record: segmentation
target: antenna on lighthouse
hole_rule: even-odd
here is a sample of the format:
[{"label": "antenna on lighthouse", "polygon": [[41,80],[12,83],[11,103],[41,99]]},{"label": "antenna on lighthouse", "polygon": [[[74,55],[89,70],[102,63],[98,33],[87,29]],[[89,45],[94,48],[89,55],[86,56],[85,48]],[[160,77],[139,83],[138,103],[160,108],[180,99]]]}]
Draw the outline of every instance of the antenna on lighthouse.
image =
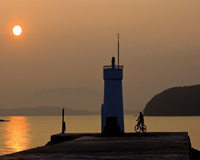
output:
[{"label": "antenna on lighthouse", "polygon": [[118,36],[118,69],[119,67],[119,33],[117,34]]}]

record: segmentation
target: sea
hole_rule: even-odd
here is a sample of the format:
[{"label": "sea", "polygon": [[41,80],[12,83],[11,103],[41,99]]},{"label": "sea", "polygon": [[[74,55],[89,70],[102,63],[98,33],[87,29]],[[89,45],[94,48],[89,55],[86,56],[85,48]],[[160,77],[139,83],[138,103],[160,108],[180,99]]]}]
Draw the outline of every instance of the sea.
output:
[{"label": "sea", "polygon": [[[3,155],[38,147],[39,146],[44,146],[49,141],[51,135],[61,133],[62,120],[60,116],[12,116],[8,117],[0,117],[0,119],[11,120],[8,122],[0,122],[0,155]],[[188,132],[191,142],[193,148],[200,150],[200,116],[172,117],[154,117],[144,116],[145,125],[147,126],[147,132]],[[65,116],[66,128],[66,133],[101,133],[101,115],[85,115],[83,116]],[[125,115],[124,118],[125,132],[134,132],[134,126],[137,124],[136,120],[138,115]]]}]

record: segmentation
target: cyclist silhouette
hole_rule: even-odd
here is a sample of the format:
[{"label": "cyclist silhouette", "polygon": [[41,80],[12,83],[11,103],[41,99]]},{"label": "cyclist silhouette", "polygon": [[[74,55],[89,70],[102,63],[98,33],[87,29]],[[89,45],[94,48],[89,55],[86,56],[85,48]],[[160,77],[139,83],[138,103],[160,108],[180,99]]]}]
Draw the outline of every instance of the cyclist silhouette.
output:
[{"label": "cyclist silhouette", "polygon": [[137,126],[138,124],[138,127],[141,123],[143,129],[144,125],[144,118],[142,112],[140,112],[140,113],[137,120],[138,122]]}]

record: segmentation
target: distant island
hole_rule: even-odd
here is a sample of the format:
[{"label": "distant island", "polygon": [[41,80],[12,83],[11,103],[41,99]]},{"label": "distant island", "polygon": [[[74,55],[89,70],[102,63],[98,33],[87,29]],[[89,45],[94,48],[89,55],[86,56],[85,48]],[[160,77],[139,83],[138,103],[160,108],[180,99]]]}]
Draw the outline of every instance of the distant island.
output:
[{"label": "distant island", "polygon": [[[16,100],[13,100],[9,101],[5,104],[0,103],[0,116],[42,116],[61,115],[61,107],[65,106],[65,115],[100,115],[101,107],[101,105],[103,101],[103,94],[95,91],[88,88],[55,88],[53,89],[46,89],[39,91],[33,93],[20,98]],[[132,110],[130,107],[124,110],[125,115],[126,114],[137,114],[139,113],[138,109],[136,109]]]},{"label": "distant island", "polygon": [[146,105],[144,111],[144,115],[147,116],[199,116],[200,114],[200,85],[194,85],[192,86],[176,87],[168,89],[154,96]]},{"label": "distant island", "polygon": [[38,91],[20,98],[14,101],[8,102],[6,103],[8,104],[1,104],[1,101],[0,104],[0,108],[11,108],[26,108],[44,106],[60,106],[60,107],[64,106],[68,108],[71,108],[75,110],[86,110],[94,112],[98,110],[101,105],[103,97],[102,93],[97,92],[88,88],[53,88],[51,89],[46,89]]},{"label": "distant island", "polygon": [[9,120],[6,120],[0,119],[0,122],[9,122]]},{"label": "distant island", "polygon": [[[20,108],[4,109],[0,109],[0,116],[52,116],[61,115],[62,107],[52,106],[39,106],[41,107],[25,108]],[[90,112],[86,110],[78,110],[67,108],[65,108],[65,115],[91,115],[100,114],[97,112]]]},{"label": "distant island", "polygon": [[[18,108],[4,109],[0,109],[0,116],[55,116],[59,115],[61,116],[62,111],[62,107],[54,106],[39,106],[41,107],[36,107],[28,108],[30,107],[24,108]],[[100,115],[100,109],[99,107],[99,111],[92,111],[76,109],[72,109],[65,107],[65,115]],[[126,110],[123,112],[126,114],[134,114],[138,113],[138,111]],[[1,118],[0,120],[1,122]]]}]

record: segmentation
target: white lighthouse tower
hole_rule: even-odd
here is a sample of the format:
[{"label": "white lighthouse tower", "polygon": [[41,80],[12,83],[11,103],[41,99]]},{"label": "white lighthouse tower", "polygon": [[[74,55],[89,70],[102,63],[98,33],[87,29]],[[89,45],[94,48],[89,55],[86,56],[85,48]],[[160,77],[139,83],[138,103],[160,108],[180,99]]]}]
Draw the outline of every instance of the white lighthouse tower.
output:
[{"label": "white lighthouse tower", "polygon": [[[124,123],[123,104],[123,97],[122,88],[123,70],[123,66],[119,66],[119,56],[118,59],[118,65],[115,65],[115,59],[116,58],[112,57],[112,64],[109,66],[104,66],[103,70],[104,86],[104,103],[102,104],[101,113],[102,129],[102,133],[115,134],[120,133],[124,133]],[[118,42],[118,54],[119,52],[119,40]]]}]

